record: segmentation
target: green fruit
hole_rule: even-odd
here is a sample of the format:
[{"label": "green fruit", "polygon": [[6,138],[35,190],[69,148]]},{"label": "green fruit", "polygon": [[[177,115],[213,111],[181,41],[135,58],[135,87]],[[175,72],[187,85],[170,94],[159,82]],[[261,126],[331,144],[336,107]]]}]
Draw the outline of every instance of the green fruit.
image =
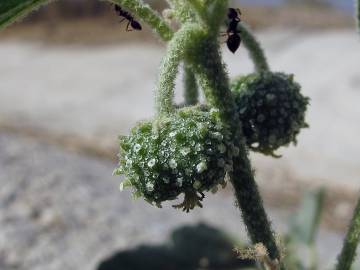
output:
[{"label": "green fruit", "polygon": [[309,127],[305,122],[305,113],[309,102],[309,98],[303,96],[300,91],[300,85],[293,80],[293,76],[281,73],[261,72],[263,73],[252,74],[234,79],[232,82],[231,87],[238,109],[240,119],[242,123],[243,134],[250,149],[268,155],[276,156],[273,152],[280,147],[289,145],[291,143],[297,143],[296,138],[302,128]]},{"label": "green fruit", "polygon": [[219,184],[223,186],[226,172],[232,171],[232,155],[238,154],[238,150],[230,141],[230,135],[227,130],[218,119],[218,112],[195,106],[177,110],[173,115],[150,121],[141,123],[132,129],[130,136],[120,137],[120,163],[114,174],[124,174],[128,180],[124,183],[133,188],[136,195],[144,197],[147,201],[160,206],[163,201],[176,199],[181,194],[185,194],[185,202],[177,206],[187,211],[201,205],[200,201],[204,198],[203,192],[216,189]]}]

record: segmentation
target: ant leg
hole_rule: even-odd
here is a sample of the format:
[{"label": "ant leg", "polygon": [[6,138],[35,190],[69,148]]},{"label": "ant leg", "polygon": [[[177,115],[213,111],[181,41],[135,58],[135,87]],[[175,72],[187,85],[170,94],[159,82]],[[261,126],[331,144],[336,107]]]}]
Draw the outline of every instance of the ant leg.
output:
[{"label": "ant leg", "polygon": [[130,20],[127,25],[126,30],[128,32],[132,31],[132,29],[129,29],[130,24]]}]

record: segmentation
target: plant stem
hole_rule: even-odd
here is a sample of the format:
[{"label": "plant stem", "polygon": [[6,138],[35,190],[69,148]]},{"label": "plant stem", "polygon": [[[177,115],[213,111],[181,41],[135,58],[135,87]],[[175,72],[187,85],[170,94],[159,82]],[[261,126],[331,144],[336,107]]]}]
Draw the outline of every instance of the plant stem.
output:
[{"label": "plant stem", "polygon": [[234,158],[233,162],[234,170],[230,176],[235,190],[235,195],[242,213],[243,218],[251,239],[254,244],[259,243],[263,243],[267,248],[271,259],[280,261],[280,253],[278,250],[271,226],[263,206],[263,203],[256,184],[245,144],[241,134],[241,126],[236,109],[235,103],[229,88],[229,80],[219,53],[219,47],[216,38],[203,36],[194,42],[198,48],[191,48],[192,54],[188,61],[193,64],[193,69],[196,73],[200,85],[204,91],[208,103],[213,107],[219,109],[221,120],[231,129],[234,142],[240,150],[240,155]]},{"label": "plant stem", "polygon": [[197,81],[194,74],[188,65],[184,64],[184,79],[183,77],[184,85],[184,96],[185,104],[188,105],[194,105],[198,103],[198,95],[199,97]]},{"label": "plant stem", "polygon": [[244,45],[248,50],[250,54],[250,56],[254,63],[256,71],[259,72],[265,71],[269,71],[269,66],[263,50],[253,34],[251,32],[248,27],[241,23],[239,23],[238,26],[238,30],[240,34],[242,41]]},{"label": "plant stem", "polygon": [[196,0],[187,0],[187,1],[192,9],[193,10],[195,11],[198,21],[199,22],[203,23],[206,25],[208,21],[208,18],[206,10],[201,2],[202,1]]},{"label": "plant stem", "polygon": [[[200,22],[201,20],[199,13],[200,3],[196,0],[189,1],[187,0],[168,0],[168,1],[177,20],[183,24]],[[198,88],[197,84],[196,79],[188,64],[184,60],[184,73],[183,77],[184,87],[184,100],[185,105],[195,105],[198,101]]]},{"label": "plant stem", "polygon": [[209,17],[208,22],[208,26],[211,32],[216,33],[218,33],[221,26],[224,21],[225,17],[225,14],[228,7],[228,0],[213,0],[208,2],[212,4],[211,8],[212,12],[208,17]]},{"label": "plant stem", "polygon": [[162,17],[147,4],[145,4],[140,0],[107,0],[123,7],[131,12],[136,16],[146,23],[165,41],[167,41],[171,39],[173,35],[173,32],[170,27],[162,18]]},{"label": "plant stem", "polygon": [[239,121],[234,99],[229,89],[229,83],[227,75],[223,67],[223,64],[219,55],[217,43],[211,38],[204,36],[197,41],[199,48],[193,50],[193,59],[188,60],[190,61],[198,79],[199,83],[203,90],[208,104],[213,107],[219,110],[222,122],[229,126],[234,134],[239,133],[236,131],[240,129]]},{"label": "plant stem", "polygon": [[173,11],[175,16],[179,22],[183,24],[189,22],[195,22],[195,17],[196,17],[188,2],[184,0],[168,0],[169,5],[170,3],[171,8]]},{"label": "plant stem", "polygon": [[346,236],[341,253],[338,258],[338,263],[336,267],[336,270],[350,270],[353,262],[356,256],[356,250],[360,240],[360,197],[359,199],[356,208],[355,208],[352,220]]},{"label": "plant stem", "polygon": [[170,114],[174,111],[173,100],[175,84],[176,77],[178,72],[178,67],[181,61],[184,57],[187,45],[191,43],[193,35],[194,24],[186,24],[177,32],[176,32],[171,40],[168,44],[166,55],[163,59],[161,64],[159,77],[157,85],[156,96],[156,101],[155,101],[157,113],[160,115],[165,115]]},{"label": "plant stem", "polygon": [[[168,1],[177,20],[183,24],[190,23],[196,23],[200,19],[199,15],[194,7],[194,6],[199,7],[198,2],[194,0],[195,1],[179,0],[168,0]],[[198,101],[198,88],[195,76],[186,62],[184,60],[184,73],[183,77],[184,87],[184,100],[185,105],[195,105]]]},{"label": "plant stem", "polygon": [[255,181],[253,171],[244,145],[240,151],[240,155],[234,159],[234,171],[231,180],[234,187],[236,197],[240,208],[242,212],[242,216],[247,228],[250,238],[253,243],[263,243],[266,247],[269,253],[270,259],[280,259],[280,254],[277,247],[273,232],[271,228],[271,224],[264,209],[262,200]]}]

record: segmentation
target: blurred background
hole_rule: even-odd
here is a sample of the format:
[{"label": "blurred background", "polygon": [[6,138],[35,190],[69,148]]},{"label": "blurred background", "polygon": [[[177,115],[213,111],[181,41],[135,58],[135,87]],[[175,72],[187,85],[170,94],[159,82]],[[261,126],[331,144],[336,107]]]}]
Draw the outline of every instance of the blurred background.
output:
[{"label": "blurred background", "polygon": [[[139,120],[153,116],[153,97],[158,67],[165,47],[144,24],[143,31],[125,32],[126,23],[120,24],[112,6],[106,2],[91,0],[61,0],[42,8],[23,20],[0,33],[0,269],[69,269],[96,269],[101,261],[117,252],[127,252],[141,244],[161,245],[167,239],[174,228],[203,222],[224,231],[239,242],[246,243],[246,235],[229,186],[215,195],[209,194],[204,201],[204,208],[195,210],[188,214],[172,209],[170,203],[159,209],[152,207],[141,200],[132,200],[129,191],[119,192],[118,187],[121,179],[111,176],[117,160],[117,135],[126,133]],[[282,235],[289,230],[294,211],[298,209],[303,195],[308,191],[323,187],[326,192],[319,233],[316,242],[321,269],[326,269],[334,263],[360,189],[360,146],[358,138],[360,134],[360,42],[355,30],[353,0],[318,0],[244,0],[232,2],[231,7],[241,7],[242,20],[252,28],[264,48],[272,70],[293,73],[303,88],[303,93],[311,98],[311,105],[307,117],[310,128],[302,132],[297,146],[280,149],[281,158],[277,160],[252,153],[257,180],[274,226]],[[235,76],[252,72],[253,66],[245,49],[241,46],[234,56],[224,45],[223,53],[230,75]],[[165,1],[146,1],[160,12],[166,7]],[[181,74],[178,80],[176,98],[179,103],[182,99]],[[121,267],[100,269],[139,269],[120,260]],[[200,260],[200,266],[194,269],[208,269],[206,262]],[[149,269],[176,269],[169,266],[157,266]],[[209,244],[206,236],[202,246]]]}]

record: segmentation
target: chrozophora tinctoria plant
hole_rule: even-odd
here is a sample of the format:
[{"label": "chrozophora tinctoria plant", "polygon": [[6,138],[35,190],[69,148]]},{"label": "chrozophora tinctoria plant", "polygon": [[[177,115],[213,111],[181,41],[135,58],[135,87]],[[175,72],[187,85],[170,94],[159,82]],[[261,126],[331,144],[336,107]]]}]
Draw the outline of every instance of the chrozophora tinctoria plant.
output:
[{"label": "chrozophora tinctoria plant", "polygon": [[[235,196],[252,243],[262,243],[266,249],[271,263],[265,267],[285,269],[260,197],[248,155],[249,149],[273,155],[275,150],[296,140],[297,134],[306,126],[304,117],[309,100],[300,93],[300,86],[287,74],[270,72],[264,53],[250,31],[241,23],[237,23],[238,33],[233,29],[230,34],[239,34],[255,65],[256,73],[233,79],[231,91],[228,76],[220,55],[218,38],[220,29],[223,24],[228,6],[228,0],[168,0],[170,7],[167,13],[170,18],[176,19],[179,26],[175,32],[165,20],[148,5],[139,0],[108,0],[123,7],[152,28],[169,45],[161,66],[156,97],[157,114],[152,120],[140,123],[132,129],[131,134],[120,138],[120,162],[115,174],[126,174],[127,180],[122,182],[122,186],[132,186],[135,194],[143,197],[152,204],[160,205],[162,201],[176,199],[181,194],[185,194],[184,202],[176,206],[187,211],[201,204],[205,192],[209,190],[215,191],[218,186],[225,185],[225,174],[234,186]],[[0,28],[4,27],[50,0],[1,0],[0,5]],[[339,259],[337,270],[349,270],[354,259],[360,236],[360,208],[358,204]],[[172,101],[175,82],[180,62],[184,63],[185,103],[181,106],[174,106]],[[204,91],[207,105],[186,107],[197,103],[199,87]],[[360,29],[360,0],[356,0],[357,24]]]}]

